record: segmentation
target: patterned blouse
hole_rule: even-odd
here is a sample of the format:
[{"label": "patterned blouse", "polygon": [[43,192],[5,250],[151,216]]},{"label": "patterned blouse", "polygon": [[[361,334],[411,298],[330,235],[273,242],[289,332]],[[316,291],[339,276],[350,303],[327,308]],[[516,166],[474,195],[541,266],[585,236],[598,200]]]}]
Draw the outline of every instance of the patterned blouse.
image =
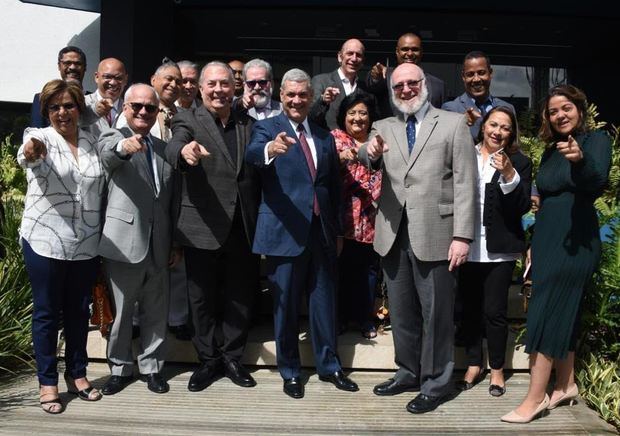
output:
[{"label": "patterned blouse", "polygon": [[[343,221],[345,237],[364,243],[373,243],[375,232],[374,224],[377,212],[377,201],[380,195],[382,174],[380,170],[370,170],[356,160],[341,163],[341,174],[343,178],[343,196],[344,214]],[[338,153],[351,148],[358,149],[354,139],[344,131],[335,128],[331,133],[335,140]]]},{"label": "patterned blouse", "polygon": [[23,217],[20,230],[20,236],[29,243],[32,248],[38,255],[55,259],[68,260],[84,260],[96,257],[101,227],[101,210],[104,194],[105,180],[96,145],[96,139],[88,132],[80,130],[78,140],[78,156],[76,160],[66,140],[52,127],[42,128],[27,128],[24,133],[24,144],[32,138],[41,140],[47,147],[47,155],[32,162],[27,161],[23,153],[24,145],[19,148],[17,156],[18,163],[26,170],[28,186]]}]

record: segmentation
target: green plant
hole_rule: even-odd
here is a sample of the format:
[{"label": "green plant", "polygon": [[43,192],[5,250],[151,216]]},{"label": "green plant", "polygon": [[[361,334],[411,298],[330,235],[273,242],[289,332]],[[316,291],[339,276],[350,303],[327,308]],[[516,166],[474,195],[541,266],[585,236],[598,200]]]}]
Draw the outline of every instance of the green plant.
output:
[{"label": "green plant", "polygon": [[588,404],[592,408],[598,412],[601,417],[618,428],[620,428],[620,388],[620,367],[617,361],[611,361],[605,360],[594,354],[590,354],[579,360],[576,375],[577,380],[580,387],[580,395]]},{"label": "green plant", "polygon": [[12,143],[12,136],[8,135],[0,145],[0,193],[2,193],[0,200],[0,204],[4,203],[11,200],[15,200],[19,202],[23,202],[26,190],[27,183],[25,173],[17,164],[16,160],[17,146]]}]

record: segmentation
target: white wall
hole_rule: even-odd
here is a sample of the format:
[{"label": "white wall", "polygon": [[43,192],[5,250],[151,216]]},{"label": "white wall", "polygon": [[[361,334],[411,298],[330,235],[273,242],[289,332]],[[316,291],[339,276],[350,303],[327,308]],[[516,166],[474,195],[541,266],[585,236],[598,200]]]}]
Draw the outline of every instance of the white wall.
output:
[{"label": "white wall", "polygon": [[17,0],[0,0],[0,57],[2,64],[0,68],[0,101],[30,103],[34,94],[40,91],[43,85],[49,80],[60,77],[57,66],[57,56],[60,49],[68,45],[74,45],[82,49],[87,57],[87,69],[84,81],[84,89],[95,90],[93,76],[99,62],[100,14],[24,3]]}]

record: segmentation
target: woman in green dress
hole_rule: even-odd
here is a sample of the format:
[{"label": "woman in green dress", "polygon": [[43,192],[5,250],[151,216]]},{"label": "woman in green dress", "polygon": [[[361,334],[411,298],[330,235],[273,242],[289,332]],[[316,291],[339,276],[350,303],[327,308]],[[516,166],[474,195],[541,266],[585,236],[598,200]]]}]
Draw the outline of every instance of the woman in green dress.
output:
[{"label": "woman in green dress", "polygon": [[[536,183],[541,196],[541,205],[536,218],[536,229],[532,242],[532,269],[533,291],[527,318],[526,350],[530,355],[530,385],[526,397],[516,409],[502,417],[502,421],[521,423],[529,422],[544,412],[566,402],[573,402],[578,393],[574,378],[574,354],[580,310],[584,288],[591,278],[599,262],[601,251],[598,220],[593,203],[602,193],[607,182],[611,159],[611,139],[602,131],[589,131],[586,124],[587,106],[586,97],[582,91],[572,85],[560,85],[551,89],[543,104],[540,136],[548,145],[542,157]],[[545,392],[554,366],[556,370],[555,385],[550,395]]]}]

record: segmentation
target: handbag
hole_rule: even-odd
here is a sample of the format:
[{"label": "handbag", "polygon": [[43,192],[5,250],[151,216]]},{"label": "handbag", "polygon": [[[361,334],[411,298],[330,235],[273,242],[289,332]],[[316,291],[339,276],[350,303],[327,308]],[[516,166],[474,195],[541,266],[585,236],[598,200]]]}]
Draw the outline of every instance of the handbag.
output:
[{"label": "handbag", "polygon": [[526,253],[527,253],[525,257],[525,269],[523,275],[523,283],[521,287],[520,294],[522,297],[523,312],[527,313],[529,305],[533,290],[532,290],[531,267],[531,258],[529,253],[530,247]]},{"label": "handbag", "polygon": [[110,296],[103,272],[103,265],[100,266],[96,281],[92,289],[92,305],[90,323],[98,327],[102,337],[107,339],[109,336],[111,326],[114,320],[114,318]]}]

